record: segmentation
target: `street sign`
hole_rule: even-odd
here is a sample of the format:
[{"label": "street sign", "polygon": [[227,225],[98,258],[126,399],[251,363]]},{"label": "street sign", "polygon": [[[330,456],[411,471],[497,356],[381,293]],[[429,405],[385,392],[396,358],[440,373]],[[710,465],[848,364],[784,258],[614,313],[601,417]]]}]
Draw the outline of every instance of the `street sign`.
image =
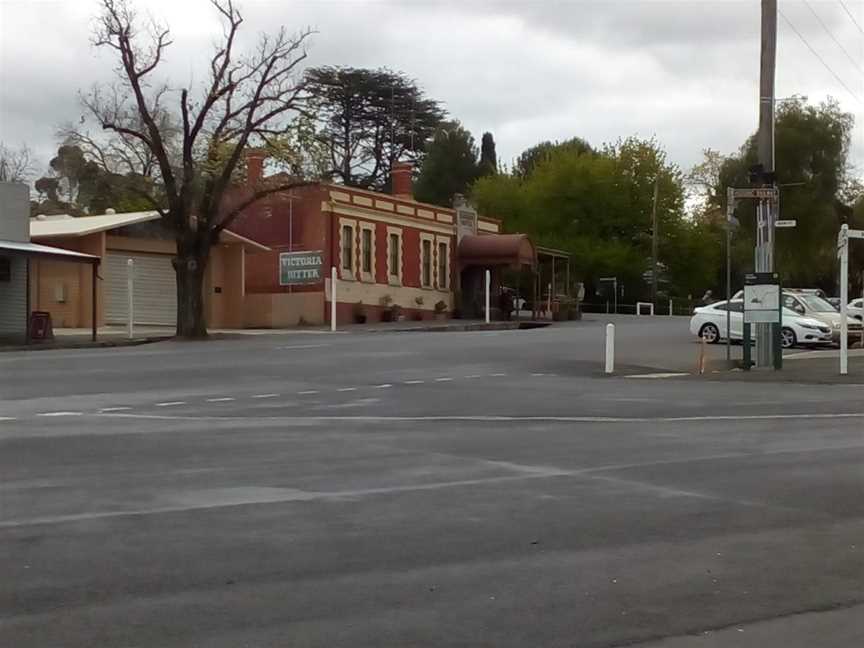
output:
[{"label": "street sign", "polygon": [[322,275],[323,255],[322,251],[304,251],[300,252],[284,252],[279,254],[279,280],[281,286],[316,283],[323,281]]},{"label": "street sign", "polygon": [[762,188],[733,188],[732,193],[734,199],[748,199],[771,200],[777,200],[779,197],[779,191],[777,188],[767,187]]},{"label": "street sign", "polygon": [[862,230],[848,229],[847,233],[849,238],[864,238],[864,230]]},{"label": "street sign", "polygon": [[774,223],[776,228],[793,228],[797,226],[797,220],[793,219],[789,219],[785,220],[778,220]]}]

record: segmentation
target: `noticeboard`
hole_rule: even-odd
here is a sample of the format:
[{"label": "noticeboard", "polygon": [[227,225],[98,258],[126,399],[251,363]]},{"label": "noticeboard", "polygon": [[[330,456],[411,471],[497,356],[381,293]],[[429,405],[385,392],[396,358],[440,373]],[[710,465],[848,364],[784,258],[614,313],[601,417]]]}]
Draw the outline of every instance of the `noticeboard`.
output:
[{"label": "noticeboard", "polygon": [[281,286],[318,283],[322,281],[323,256],[322,251],[300,251],[279,253],[279,282]]},{"label": "noticeboard", "polygon": [[780,323],[781,293],[779,281],[779,276],[775,273],[751,273],[745,275],[744,298],[744,323]]}]

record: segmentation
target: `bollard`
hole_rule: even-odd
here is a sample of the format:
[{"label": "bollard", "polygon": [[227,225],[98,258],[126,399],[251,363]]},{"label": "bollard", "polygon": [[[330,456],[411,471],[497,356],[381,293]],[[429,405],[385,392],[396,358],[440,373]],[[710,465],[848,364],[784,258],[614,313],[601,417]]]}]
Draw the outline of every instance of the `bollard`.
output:
[{"label": "bollard", "polygon": [[132,340],[134,336],[134,260],[130,258],[127,261],[127,331],[128,339]]},{"label": "bollard", "polygon": [[490,295],[491,273],[488,269],[485,272],[485,320],[486,324],[490,324]]},{"label": "bollard", "polygon": [[614,371],[614,355],[615,333],[615,325],[609,322],[606,327],[605,361],[605,374],[612,374]]},{"label": "bollard", "polygon": [[705,367],[705,361],[706,349],[707,341],[705,337],[700,337],[699,353],[697,360],[697,371],[700,375],[704,375]]},{"label": "bollard", "polygon": [[336,291],[337,269],[334,265],[331,269],[331,318],[331,332],[336,332]]},{"label": "bollard", "polygon": [[669,299],[669,316],[673,316],[673,300],[671,299]]}]

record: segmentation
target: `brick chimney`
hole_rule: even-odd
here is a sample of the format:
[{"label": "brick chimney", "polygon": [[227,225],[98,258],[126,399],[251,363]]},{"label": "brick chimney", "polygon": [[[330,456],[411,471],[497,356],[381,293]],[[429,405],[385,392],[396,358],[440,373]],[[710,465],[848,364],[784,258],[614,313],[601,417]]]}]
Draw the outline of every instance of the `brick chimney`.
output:
[{"label": "brick chimney", "polygon": [[266,155],[263,149],[257,149],[253,148],[246,151],[246,160],[247,174],[246,179],[248,185],[256,185],[263,179],[263,168]]},{"label": "brick chimney", "polygon": [[396,197],[406,199],[413,199],[413,164],[410,162],[396,162],[392,164],[391,173],[391,193]]}]

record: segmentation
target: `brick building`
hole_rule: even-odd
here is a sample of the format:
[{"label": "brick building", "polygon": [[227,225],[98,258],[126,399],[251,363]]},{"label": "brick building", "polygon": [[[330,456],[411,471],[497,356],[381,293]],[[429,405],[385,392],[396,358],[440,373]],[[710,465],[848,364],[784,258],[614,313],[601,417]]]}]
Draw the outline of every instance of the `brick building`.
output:
[{"label": "brick building", "polygon": [[[457,296],[476,305],[476,291],[481,288],[484,267],[535,265],[536,257],[532,243],[523,235],[500,235],[500,221],[480,216],[464,203],[449,209],[413,200],[411,164],[399,163],[392,168],[392,195],[327,183],[317,183],[270,196],[243,212],[231,225],[232,230],[270,248],[271,252],[250,257],[246,268],[247,318],[259,326],[291,326],[299,322],[320,323],[328,320],[331,292],[330,267],[337,267],[337,322],[350,322],[359,310],[370,321],[380,321],[390,310],[389,305],[399,305],[402,315],[410,319],[432,319],[437,305],[447,313],[453,312]],[[251,153],[247,164],[250,186],[261,180],[264,159]]]}]

